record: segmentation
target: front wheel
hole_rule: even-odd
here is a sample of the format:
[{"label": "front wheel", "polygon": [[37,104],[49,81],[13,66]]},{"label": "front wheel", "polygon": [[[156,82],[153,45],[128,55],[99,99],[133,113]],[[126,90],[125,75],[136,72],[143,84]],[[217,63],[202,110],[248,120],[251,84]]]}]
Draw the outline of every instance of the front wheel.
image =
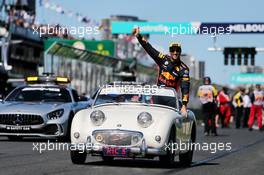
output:
[{"label": "front wheel", "polygon": [[159,160],[162,165],[170,167],[173,166],[175,157],[175,153],[173,149],[172,149],[176,139],[175,138],[175,132],[172,130],[170,134],[170,135],[167,145],[168,143],[169,149],[167,146],[166,151],[167,151],[166,155],[159,156]]},{"label": "front wheel", "polygon": [[75,114],[70,114],[68,122],[68,126],[66,135],[63,137],[63,141],[67,142],[71,142],[71,126],[74,115]]},{"label": "front wheel", "polygon": [[[187,167],[191,165],[193,157],[194,145],[192,145],[191,148],[189,148],[188,152],[184,153],[180,153],[179,156],[179,160],[181,164],[182,165]],[[195,128],[196,127],[193,127],[191,137],[191,144],[195,142],[196,133]]]},{"label": "front wheel", "polygon": [[179,156],[179,160],[181,164],[181,165],[186,166],[190,166],[192,162],[193,156],[193,150],[189,150],[188,152],[184,153],[180,153]]},{"label": "front wheel", "polygon": [[87,156],[86,152],[74,151],[69,152],[71,153],[71,160],[73,164],[84,164]]}]

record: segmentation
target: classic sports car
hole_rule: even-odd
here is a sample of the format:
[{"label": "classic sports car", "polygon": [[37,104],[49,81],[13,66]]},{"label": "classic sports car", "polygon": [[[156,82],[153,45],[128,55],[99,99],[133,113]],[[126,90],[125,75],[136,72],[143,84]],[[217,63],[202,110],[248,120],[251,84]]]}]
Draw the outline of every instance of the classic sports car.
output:
[{"label": "classic sports car", "polygon": [[87,103],[79,101],[79,97],[76,90],[69,87],[69,79],[64,77],[44,76],[38,77],[26,77],[27,84],[18,87],[9,94],[4,101],[0,102],[0,136],[6,136],[11,140],[21,139],[23,137],[31,137],[54,138],[59,138],[66,140],[70,138],[70,128],[72,119],[75,113],[82,109],[86,108],[88,105],[88,101]]},{"label": "classic sports car", "polygon": [[91,108],[80,111],[76,114],[72,122],[71,133],[71,148],[71,159],[74,164],[81,164],[85,162],[87,154],[101,156],[104,161],[110,161],[117,157],[132,157],[153,158],[158,156],[160,161],[166,165],[173,165],[175,156],[179,155],[180,162],[186,165],[190,165],[192,161],[193,149],[178,149],[180,144],[187,144],[192,145],[191,142],[195,142],[196,134],[196,122],[194,114],[189,109],[187,117],[182,116],[179,111],[179,104],[176,92],[171,88],[141,85],[137,84],[126,85],[120,84],[106,85],[99,90]]}]

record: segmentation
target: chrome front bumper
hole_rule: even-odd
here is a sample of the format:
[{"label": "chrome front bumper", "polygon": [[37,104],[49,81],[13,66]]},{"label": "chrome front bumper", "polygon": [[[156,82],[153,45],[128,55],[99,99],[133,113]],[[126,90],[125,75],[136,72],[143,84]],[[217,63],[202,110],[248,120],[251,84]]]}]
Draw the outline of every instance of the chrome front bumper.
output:
[{"label": "chrome front bumper", "polygon": [[[166,153],[165,149],[161,148],[152,148],[147,146],[146,143],[145,139],[143,138],[140,144],[136,146],[127,146],[109,145],[105,145],[97,144],[92,143],[92,139],[91,136],[88,136],[87,138],[85,150],[87,154],[98,155],[102,155],[103,151],[103,148],[110,147],[124,148],[128,148],[130,150],[129,153],[130,156],[127,157],[144,157],[148,155],[151,156],[155,156],[166,155]],[[72,146],[76,146],[77,145],[72,144]]]}]

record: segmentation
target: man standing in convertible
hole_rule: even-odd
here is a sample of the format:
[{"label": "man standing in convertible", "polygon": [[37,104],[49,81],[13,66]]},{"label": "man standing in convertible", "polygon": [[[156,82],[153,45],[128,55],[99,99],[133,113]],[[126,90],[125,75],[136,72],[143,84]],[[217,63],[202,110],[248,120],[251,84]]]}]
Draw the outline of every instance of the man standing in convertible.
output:
[{"label": "man standing in convertible", "polygon": [[182,105],[181,112],[183,116],[187,116],[187,109],[186,111],[188,101],[189,99],[190,79],[189,74],[189,68],[182,62],[180,58],[181,52],[181,45],[178,43],[172,43],[169,47],[170,55],[165,55],[153,48],[141,34],[139,28],[134,28],[132,32],[133,35],[137,37],[138,40],[141,45],[146,51],[154,60],[158,66],[159,68],[159,73],[157,85],[161,86],[163,85],[169,87],[173,87],[178,93],[179,87],[181,87],[182,99]]}]

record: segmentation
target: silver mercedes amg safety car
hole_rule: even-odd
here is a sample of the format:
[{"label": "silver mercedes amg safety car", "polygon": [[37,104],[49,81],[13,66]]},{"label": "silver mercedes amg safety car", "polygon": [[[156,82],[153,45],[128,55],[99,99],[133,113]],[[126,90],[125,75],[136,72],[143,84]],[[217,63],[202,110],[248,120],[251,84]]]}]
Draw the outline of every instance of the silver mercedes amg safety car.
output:
[{"label": "silver mercedes amg safety car", "polygon": [[25,137],[59,138],[70,138],[70,132],[71,122],[75,114],[80,110],[88,107],[88,102],[81,102],[76,90],[75,90],[68,86],[70,79],[63,77],[45,76],[39,77],[27,77],[26,80],[27,84],[16,88],[0,103],[0,136],[7,136],[10,140]]}]

